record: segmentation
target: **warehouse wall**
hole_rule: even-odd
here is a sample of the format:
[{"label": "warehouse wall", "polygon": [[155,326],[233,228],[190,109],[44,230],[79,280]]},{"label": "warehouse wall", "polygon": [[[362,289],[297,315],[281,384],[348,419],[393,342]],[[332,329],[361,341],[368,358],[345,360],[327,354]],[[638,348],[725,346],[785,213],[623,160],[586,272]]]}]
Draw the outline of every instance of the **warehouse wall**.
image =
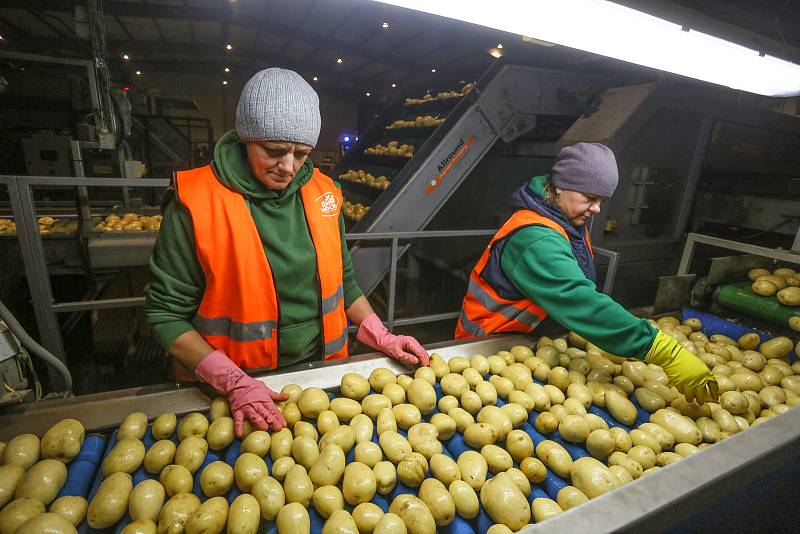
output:
[{"label": "warehouse wall", "polygon": [[[172,73],[148,72],[138,85],[142,88],[166,96],[194,99],[199,107],[199,112],[176,111],[175,114],[208,118],[211,122],[215,139],[235,126],[235,111],[239,96],[246,79],[232,78],[226,87],[221,84],[222,76],[209,76],[205,73],[190,74],[182,73],[178,75]],[[358,121],[358,106],[357,97],[345,97],[331,94],[316,86],[319,94],[322,119],[322,128],[317,148],[321,150],[336,150],[339,136],[346,132],[351,133],[355,131]]]}]

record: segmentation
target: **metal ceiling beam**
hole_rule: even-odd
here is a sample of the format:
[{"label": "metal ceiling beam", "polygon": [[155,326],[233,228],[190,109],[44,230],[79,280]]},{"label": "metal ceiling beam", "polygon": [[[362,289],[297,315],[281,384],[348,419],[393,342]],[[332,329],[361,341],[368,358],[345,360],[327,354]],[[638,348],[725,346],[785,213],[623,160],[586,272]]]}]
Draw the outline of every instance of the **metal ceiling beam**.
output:
[{"label": "metal ceiling beam", "polygon": [[[119,16],[146,17],[168,19],[187,19],[214,22],[229,20],[230,24],[263,31],[289,39],[300,39],[315,46],[336,51],[346,56],[359,57],[370,61],[384,63],[398,69],[411,73],[418,71],[420,67],[417,63],[395,55],[368,50],[359,45],[334,39],[330,36],[283,24],[270,17],[256,15],[249,13],[240,14],[231,11],[229,6],[222,4],[218,7],[188,7],[181,5],[143,4],[135,2],[123,2],[105,0],[104,6],[105,15]],[[7,7],[73,12],[75,5],[81,3],[71,0],[7,0]]]}]

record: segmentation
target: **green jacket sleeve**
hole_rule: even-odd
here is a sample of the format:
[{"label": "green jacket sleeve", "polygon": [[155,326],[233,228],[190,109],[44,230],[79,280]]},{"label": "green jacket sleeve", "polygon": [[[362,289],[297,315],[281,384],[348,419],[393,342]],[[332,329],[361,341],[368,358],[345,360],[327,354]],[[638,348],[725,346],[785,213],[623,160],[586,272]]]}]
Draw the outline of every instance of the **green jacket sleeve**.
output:
[{"label": "green jacket sleeve", "polygon": [[176,338],[185,332],[194,329],[190,322],[193,318],[204,294],[205,284],[204,274],[196,256],[195,243],[190,215],[177,201],[173,201],[166,207],[159,233],[150,262],[151,282],[146,293],[146,319],[158,343],[166,350]]},{"label": "green jacket sleeve", "polygon": [[644,319],[637,318],[608,296],[596,290],[594,283],[584,275],[572,252],[569,242],[552,229],[539,226],[529,226],[518,231],[508,239],[501,256],[501,270],[518,290],[540,306],[561,325],[577,333],[602,349],[615,355],[629,356],[644,359],[656,335],[656,330]]}]

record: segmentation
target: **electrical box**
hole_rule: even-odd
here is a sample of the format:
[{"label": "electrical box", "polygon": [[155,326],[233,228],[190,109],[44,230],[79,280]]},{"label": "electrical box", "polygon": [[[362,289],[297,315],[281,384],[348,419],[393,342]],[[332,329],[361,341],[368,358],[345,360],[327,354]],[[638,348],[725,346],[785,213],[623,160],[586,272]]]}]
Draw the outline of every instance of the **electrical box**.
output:
[{"label": "electrical box", "polygon": [[22,147],[28,174],[32,176],[73,176],[70,158],[70,137],[53,135],[34,135],[22,137]]}]

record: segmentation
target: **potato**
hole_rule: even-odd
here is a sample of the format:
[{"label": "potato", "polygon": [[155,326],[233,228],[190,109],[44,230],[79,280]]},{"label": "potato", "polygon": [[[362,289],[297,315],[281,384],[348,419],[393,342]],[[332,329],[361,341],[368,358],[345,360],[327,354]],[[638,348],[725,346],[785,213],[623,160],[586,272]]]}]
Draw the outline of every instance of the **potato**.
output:
[{"label": "potato", "polygon": [[[265,431],[257,430],[247,435],[242,441],[240,448],[241,453],[252,453],[258,456],[263,457],[269,452],[271,443],[271,438],[269,433]],[[295,425],[295,435],[298,435],[298,425],[307,425],[314,429],[313,425],[303,422],[297,422]],[[313,435],[316,441],[316,430],[314,430]]]},{"label": "potato", "polygon": [[69,534],[73,533],[77,534],[76,528],[66,519],[54,513],[44,513],[29,519],[22,524],[15,532],[19,534]]},{"label": "potato", "polygon": [[479,453],[475,451],[465,451],[458,456],[457,465],[461,474],[462,479],[470,485],[474,490],[479,491],[486,480],[486,476],[488,471],[488,465],[484,457]]},{"label": "potato", "polygon": [[287,394],[289,398],[284,402],[288,403],[297,403],[298,400],[304,388],[296,384],[288,384],[282,388],[281,393]]},{"label": "potato", "polygon": [[[389,509],[390,513],[399,516],[405,524],[407,529],[408,534],[431,534],[436,532],[436,524],[433,516],[428,508],[423,501],[413,495],[405,494],[400,494],[392,502]],[[375,528],[377,532],[386,515],[384,516]]]},{"label": "potato", "polygon": [[663,397],[659,395],[651,389],[640,387],[635,390],[634,394],[639,405],[645,410],[651,413],[655,412],[666,407],[666,402]]},{"label": "potato", "polygon": [[391,431],[387,431],[380,434],[379,439],[380,444],[385,456],[391,461],[396,464],[400,462],[402,458],[411,453],[413,450],[409,442],[402,436],[396,432]]},{"label": "potato", "polygon": [[793,343],[789,338],[781,336],[780,337],[776,337],[763,343],[759,347],[759,352],[767,358],[775,358],[782,359],[793,349]]},{"label": "potato", "polygon": [[158,532],[185,532],[185,528],[190,518],[200,507],[200,501],[196,496],[190,493],[178,493],[173,496],[166,502],[159,515],[158,526]]},{"label": "potato", "polygon": [[35,499],[21,498],[12,501],[0,511],[0,534],[12,534],[29,519],[37,517],[45,512],[45,508],[41,501]]},{"label": "potato", "polygon": [[443,413],[438,413],[432,416],[430,421],[437,431],[438,439],[442,441],[446,441],[450,439],[456,431],[457,427],[455,420],[449,416]]},{"label": "potato", "polygon": [[391,370],[384,368],[376,368],[371,373],[369,379],[369,384],[374,391],[381,393],[385,385],[389,383],[397,383],[397,376]]},{"label": "potato", "polygon": [[630,436],[632,444],[632,448],[627,451],[629,453],[635,446],[644,446],[651,449],[657,454],[663,451],[658,440],[650,434],[637,428],[630,432]]},{"label": "potato", "polygon": [[654,438],[658,443],[662,450],[671,449],[674,445],[675,441],[673,436],[663,428],[653,423],[644,423],[639,425],[638,429],[645,432]]},{"label": "potato", "polygon": [[183,418],[178,426],[178,436],[180,442],[190,436],[204,438],[209,428],[209,422],[203,414],[196,412],[194,412],[187,415]]},{"label": "potato", "polygon": [[[339,446],[346,453],[352,449],[355,443],[355,432],[353,428],[348,425],[343,425],[323,436],[319,443],[321,448],[329,444],[334,444]],[[275,438],[273,433],[273,443]]]},{"label": "potato", "polygon": [[582,416],[578,415],[567,415],[561,422],[558,427],[560,436],[566,440],[575,443],[580,443],[585,442],[590,432],[588,424]]},{"label": "potato", "polygon": [[391,402],[393,406],[405,402],[406,398],[406,389],[399,384],[393,383],[385,385],[382,394],[388,398]]},{"label": "potato", "polygon": [[496,522],[504,525],[515,531],[520,529],[531,521],[531,508],[524,495],[509,476],[505,473],[500,473],[486,482],[480,492],[480,500],[490,517]]},{"label": "potato", "polygon": [[226,463],[222,461],[214,461],[207,465],[203,470],[200,477],[200,485],[202,490],[206,497],[214,497],[226,495],[234,483],[234,469]]},{"label": "potato", "polygon": [[301,436],[294,439],[291,446],[292,455],[297,463],[309,470],[319,456],[320,452],[316,441],[307,437]]},{"label": "potato", "polygon": [[155,522],[148,520],[137,520],[128,524],[121,530],[120,534],[157,534],[157,526]]},{"label": "potato", "polygon": [[428,470],[428,463],[423,455],[414,452],[404,457],[398,464],[396,470],[397,476],[403,484],[409,487],[418,487],[422,482],[425,477]]},{"label": "potato", "polygon": [[389,398],[381,394],[369,394],[362,401],[362,411],[373,420],[377,418],[381,410],[385,408],[392,408],[392,403]]},{"label": "potato", "polygon": [[0,465],[0,509],[13,499],[18,485],[25,475],[25,469],[18,465]]},{"label": "potato", "polygon": [[691,443],[697,445],[702,441],[703,435],[691,419],[663,408],[650,416],[650,421],[660,426],[672,434],[677,443]]},{"label": "potato", "polygon": [[536,454],[546,466],[562,478],[566,478],[569,474],[572,463],[572,459],[567,451],[559,444],[550,440],[544,440],[537,445],[536,450]]},{"label": "potato", "polygon": [[482,447],[480,452],[486,461],[489,469],[493,472],[497,473],[505,471],[513,467],[513,460],[510,454],[504,449],[492,444],[487,444]]},{"label": "potato", "polygon": [[398,426],[406,430],[417,424],[423,419],[420,410],[415,405],[403,403],[397,405],[391,408]]},{"label": "potato", "polygon": [[257,534],[260,523],[260,507],[256,498],[249,494],[243,493],[237,497],[230,505],[228,512],[227,530],[228,534]]},{"label": "potato", "polygon": [[449,367],[442,357],[435,353],[431,353],[429,366],[434,372],[437,379],[441,379],[445,375],[450,373]]},{"label": "potato", "polygon": [[380,461],[373,468],[373,473],[376,483],[376,492],[382,495],[385,495],[392,491],[396,485],[397,475],[395,465],[389,461]]},{"label": "potato", "polygon": [[592,413],[588,413],[582,417],[586,422],[589,427],[590,433],[595,430],[599,429],[608,430],[608,424],[600,417]]},{"label": "potato", "polygon": [[436,394],[432,385],[424,379],[414,379],[409,387],[407,391],[407,397],[410,403],[416,406],[422,414],[426,415],[430,413],[436,405]]},{"label": "potato", "polygon": [[177,424],[177,416],[173,413],[163,413],[157,417],[153,422],[151,432],[155,440],[168,439],[175,431]]},{"label": "potato", "polygon": [[284,487],[286,502],[291,503],[296,502],[301,504],[307,508],[313,496],[314,486],[304,467],[300,465],[294,465],[287,472],[284,482]]},{"label": "potato", "polygon": [[127,511],[130,496],[133,488],[131,475],[124,472],[115,472],[104,479],[88,507],[86,519],[90,527],[100,529],[111,527],[124,516]]},{"label": "potato", "polygon": [[38,461],[40,457],[40,441],[38,437],[32,434],[21,434],[11,439],[6,445],[3,451],[2,460],[1,464],[8,465],[16,465],[21,467],[26,470]]},{"label": "potato", "polygon": [[360,403],[352,399],[346,398],[335,398],[330,403],[330,410],[334,412],[340,421],[348,422],[358,415],[362,413],[362,407]]},{"label": "potato", "polygon": [[192,473],[185,467],[181,465],[174,464],[165,467],[161,472],[159,476],[159,480],[166,492],[167,496],[171,497],[179,493],[188,493],[192,491],[193,485]]},{"label": "potato", "polygon": [[510,379],[499,376],[494,375],[490,377],[489,381],[495,388],[499,397],[503,399],[506,399],[510,393],[510,392],[515,390],[514,384]]},{"label": "potato", "polygon": [[[199,508],[191,515],[186,525],[186,534],[220,534],[224,529],[228,519],[229,506],[227,500],[223,497],[219,496],[210,499],[201,504]],[[244,532],[244,530],[237,530],[234,532]]]},{"label": "potato", "polygon": [[143,463],[145,468],[149,473],[157,475],[168,465],[173,463],[176,451],[176,446],[174,442],[168,439],[164,439],[156,442],[148,449],[144,457]]},{"label": "potato", "polygon": [[633,481],[633,478],[629,472],[624,468],[618,465],[609,465],[608,469],[616,478],[619,481],[620,485],[623,485]]},{"label": "potato", "polygon": [[62,496],[53,501],[48,511],[59,515],[76,527],[82,523],[85,517],[88,506],[88,502],[84,497],[78,496]]},{"label": "potato", "polygon": [[259,504],[262,518],[273,522],[277,516],[279,511],[285,505],[285,495],[284,490],[280,483],[274,478],[270,476],[264,476],[257,481],[251,488],[251,494],[255,497]]},{"label": "potato", "polygon": [[212,422],[221,417],[232,417],[228,399],[223,396],[218,396],[213,399],[210,405],[209,412],[209,417]]},{"label": "potato", "polygon": [[501,407],[501,411],[507,416],[511,423],[513,428],[517,428],[528,421],[528,411],[521,405],[512,402],[508,402]]},{"label": "potato", "polygon": [[615,465],[621,467],[627,471],[634,480],[639,478],[641,476],[644,469],[640,464],[631,458],[625,453],[617,451],[610,455],[608,461],[609,465]]},{"label": "potato", "polygon": [[537,483],[541,483],[546,477],[547,473],[547,469],[543,463],[538,459],[529,457],[524,459],[520,463],[520,469],[530,482]]},{"label": "potato", "polygon": [[141,440],[147,430],[148,420],[147,416],[142,412],[132,412],[125,417],[121,423],[117,434],[120,440],[132,438],[134,439]]},{"label": "potato", "polygon": [[786,306],[800,306],[800,287],[787,287],[778,291],[776,296],[778,301],[782,304]]},{"label": "potato", "polygon": [[492,425],[497,430],[497,439],[503,441],[504,441],[508,433],[513,429],[513,425],[510,419],[503,410],[495,406],[485,406],[477,415],[476,420],[480,423],[484,423]]},{"label": "potato", "polygon": [[208,451],[208,444],[205,439],[195,436],[189,436],[179,443],[176,449],[174,460],[176,464],[185,466],[193,475],[199,469],[203,462]]},{"label": "potato", "polygon": [[127,438],[118,441],[111,451],[103,460],[102,465],[104,475],[108,476],[114,473],[119,472],[133,473],[142,463],[144,458],[145,452],[144,444],[137,439],[131,438]]},{"label": "potato", "polygon": [[603,429],[592,430],[586,440],[586,449],[592,457],[599,459],[606,459],[615,449],[616,442],[610,431]]},{"label": "potato", "polygon": [[769,297],[775,295],[778,291],[778,286],[774,282],[774,280],[761,277],[752,283],[751,288],[753,292],[757,294],[762,296]]},{"label": "potato", "polygon": [[559,425],[559,420],[554,414],[548,411],[540,413],[535,419],[534,424],[536,430],[543,434],[548,434],[555,431]]},{"label": "potato", "polygon": [[514,460],[516,462],[520,462],[525,458],[533,455],[534,447],[532,439],[525,431],[519,430],[513,430],[507,435],[506,439],[505,448]]},{"label": "potato", "polygon": [[720,405],[732,414],[741,414],[748,410],[749,406],[748,400],[742,393],[735,391],[727,391],[721,395],[719,401]]},{"label": "potato", "polygon": [[407,529],[403,520],[397,515],[393,513],[386,513],[381,516],[373,531],[373,534],[407,534]]},{"label": "potato", "polygon": [[463,433],[469,425],[473,424],[475,421],[474,417],[467,411],[459,407],[455,407],[448,411],[447,414],[450,417],[456,422],[456,427],[459,432]]},{"label": "potato", "polygon": [[687,443],[682,443],[675,446],[675,453],[676,453],[684,457],[688,456],[695,453],[700,450],[695,446]]},{"label": "potato", "polygon": [[287,428],[281,430],[272,434],[270,440],[270,455],[273,461],[275,461],[282,457],[291,456],[291,445],[293,438],[291,431]]},{"label": "potato", "polygon": [[375,475],[370,467],[358,462],[352,462],[345,467],[342,485],[342,492],[346,502],[353,506],[370,501],[376,492],[377,484]]},{"label": "potato", "polygon": [[752,282],[763,276],[767,276],[771,274],[767,269],[759,268],[755,269],[752,269],[748,272],[748,276]]},{"label": "potato", "polygon": [[430,459],[434,455],[442,452],[443,448],[439,438],[437,427],[429,423],[417,423],[408,430],[408,440],[411,445],[413,450],[422,454],[426,459]]},{"label": "potato", "polygon": [[328,518],[335,511],[344,509],[344,499],[341,491],[336,486],[328,485],[319,487],[314,492],[312,498],[315,510],[324,518]]},{"label": "potato", "polygon": [[[722,431],[731,434],[739,433],[739,427],[732,415],[726,410],[720,407],[712,411],[712,420],[717,423]],[[698,443],[690,442],[695,445]]]},{"label": "potato", "polygon": [[470,390],[470,386],[466,379],[461,374],[451,373],[446,375],[441,379],[440,383],[442,391],[445,395],[449,395],[459,399],[465,392]]},{"label": "potato", "polygon": [[220,416],[213,420],[209,427],[206,437],[208,448],[215,451],[224,449],[232,443],[235,437],[234,430],[234,422],[232,418],[227,416]]},{"label": "potato", "polygon": [[344,397],[357,401],[361,401],[365,396],[369,394],[370,384],[368,380],[359,374],[355,373],[346,373],[342,378],[340,384],[340,391]]},{"label": "potato", "polygon": [[322,534],[358,534],[358,528],[353,518],[349,512],[344,510],[337,510],[331,515],[325,523],[322,529]]},{"label": "potato", "polygon": [[315,486],[319,487],[325,485],[337,485],[342,477],[345,467],[345,455],[342,449],[337,445],[327,445],[322,448],[319,456],[309,470],[308,475]]},{"label": "potato", "polygon": [[[289,426],[290,426],[301,420],[302,416],[298,407],[296,403],[285,403],[280,410],[284,418]],[[248,435],[251,431],[256,429],[254,427],[250,430],[246,430],[243,435]],[[245,424],[249,424],[247,420],[245,420]]]},{"label": "potato", "polygon": [[237,487],[244,492],[249,492],[255,482],[264,476],[269,474],[266,464],[262,458],[251,453],[242,453],[236,460],[234,466],[234,476]]},{"label": "potato", "polygon": [[380,507],[372,503],[361,503],[353,509],[352,516],[353,520],[355,523],[359,533],[363,533],[368,534],[372,533],[380,519],[384,514]]},{"label": "potato", "polygon": [[631,439],[627,431],[621,428],[614,427],[608,429],[609,433],[611,434],[615,441],[615,451],[626,452],[628,451],[632,445]]},{"label": "potato", "polygon": [[69,463],[79,452],[83,442],[84,436],[84,429],[82,424],[78,421],[74,419],[63,419],[51,427],[44,435],[41,440],[40,447],[42,458],[59,460],[65,463]]},{"label": "potato", "polygon": [[279,534],[310,534],[311,527],[310,522],[310,517],[306,508],[301,503],[289,503],[279,510],[276,521]]},{"label": "potato", "polygon": [[635,406],[625,397],[612,389],[605,392],[605,404],[612,416],[618,421],[629,426],[636,422],[637,412]]},{"label": "potato", "polygon": [[[573,486],[565,486],[558,492],[556,502],[565,511],[588,501],[588,497],[580,490]],[[613,476],[609,472],[609,476],[613,478]]]},{"label": "potato", "polygon": [[297,402],[298,407],[303,416],[312,419],[317,418],[321,412],[329,409],[330,401],[326,392],[319,388],[313,387],[303,390]]},{"label": "potato", "polygon": [[[656,464],[656,454],[661,452],[660,449],[656,451],[648,447],[641,445],[634,445],[628,452],[628,457],[640,464],[644,470],[648,469]],[[682,445],[689,445],[687,444],[679,444]]]},{"label": "potato", "polygon": [[164,488],[158,481],[150,479],[145,479],[134,487],[130,495],[128,507],[128,512],[132,520],[147,519],[147,520],[156,521],[163,506],[165,501],[165,492]]},{"label": "potato", "polygon": [[445,526],[449,524],[455,519],[456,509],[453,498],[446,487],[438,479],[426,479],[421,486],[418,495],[428,508],[435,521],[437,526]]}]

